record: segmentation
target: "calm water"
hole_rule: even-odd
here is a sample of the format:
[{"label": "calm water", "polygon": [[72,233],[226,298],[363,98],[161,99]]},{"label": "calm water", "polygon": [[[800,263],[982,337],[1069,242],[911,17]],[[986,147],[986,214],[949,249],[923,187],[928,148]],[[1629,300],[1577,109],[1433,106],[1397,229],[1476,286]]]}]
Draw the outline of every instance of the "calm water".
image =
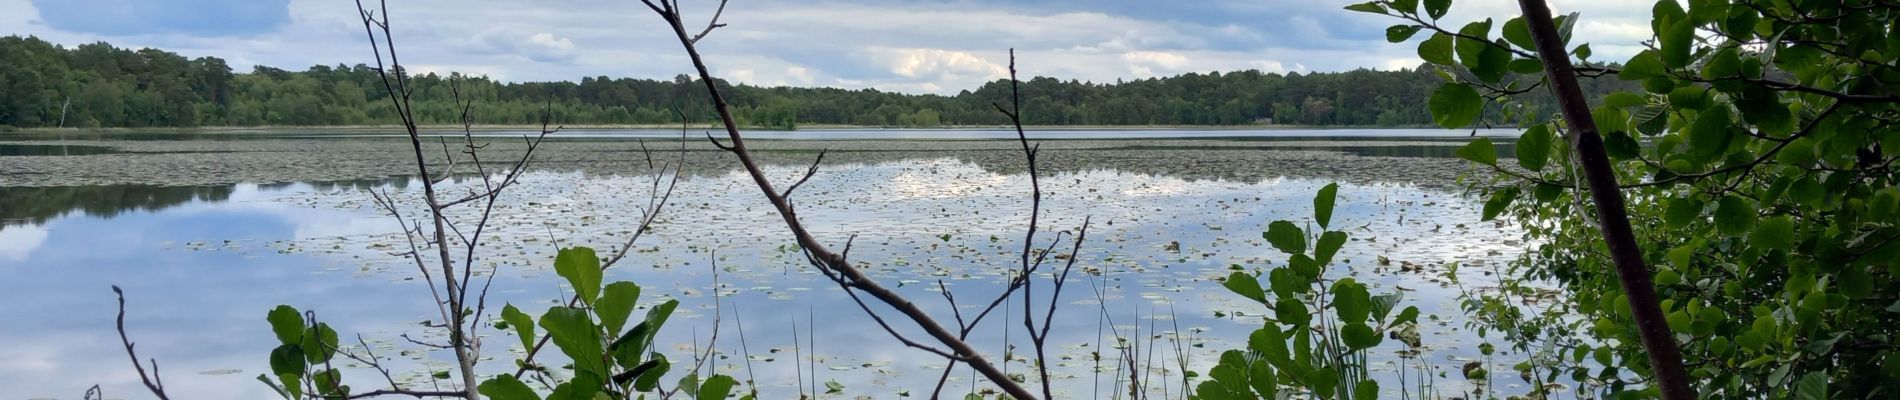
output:
[{"label": "calm water", "polygon": [[[394,222],[374,209],[366,189],[387,189],[412,206],[420,186],[398,179],[172,187],[144,185],[0,189],[0,305],[0,391],[7,397],[74,398],[96,383],[111,397],[136,396],[140,389],[112,330],[114,283],[129,293],[127,323],[142,357],[159,358],[171,393],[201,398],[265,398],[272,395],[252,378],[267,371],[267,351],[276,344],[262,316],[277,303],[312,310],[349,338],[360,332],[380,354],[400,359],[405,379],[429,388],[428,371],[447,369],[452,356],[405,343],[398,335],[432,333],[419,325],[436,314],[411,262],[388,254],[403,241]],[[1045,175],[1045,231],[1073,229],[1087,216],[1096,223],[1078,255],[1080,269],[1062,296],[1050,346],[1060,396],[1083,399],[1115,392],[1116,350],[1106,348],[1100,374],[1090,354],[1122,335],[1140,342],[1153,395],[1180,396],[1178,359],[1203,372],[1221,349],[1238,347],[1266,309],[1244,303],[1214,282],[1234,264],[1251,271],[1276,268],[1285,258],[1259,238],[1269,220],[1307,220],[1313,191],[1328,182],[1306,179],[1182,179],[1155,165]],[[642,305],[677,298],[683,306],[659,341],[676,361],[707,342],[719,314],[716,370],[760,382],[766,398],[786,398],[828,380],[845,385],[841,397],[926,397],[943,363],[883,334],[832,284],[802,263],[780,221],[739,171],[685,177],[657,227],[607,279],[634,281],[645,288]],[[966,312],[994,294],[1017,258],[1027,211],[1027,177],[1017,172],[992,171],[970,161],[919,154],[894,161],[829,166],[798,193],[799,213],[822,239],[837,246],[856,234],[852,253],[874,276],[948,321],[951,311],[935,288],[939,279],[954,292]],[[1343,182],[1334,222],[1353,236],[1330,275],[1371,282],[1375,293],[1401,291],[1425,313],[1421,325],[1429,359],[1456,377],[1457,367],[1478,354],[1453,300],[1460,290],[1437,277],[1444,262],[1462,262],[1465,286],[1477,288],[1521,246],[1513,229],[1477,221],[1478,202],[1456,194],[1369,178]],[[536,315],[566,292],[550,267],[556,246],[613,247],[633,225],[650,187],[647,178],[556,171],[530,173],[506,198],[477,265],[495,270],[490,303],[511,302]],[[990,319],[972,341],[998,358],[1007,343],[1024,348],[1018,315]],[[485,328],[487,367],[507,367],[519,346],[513,335]],[[945,395],[967,393],[973,380],[966,368],[955,371]],[[1371,156],[1442,157],[1430,147]],[[795,349],[815,361],[793,356],[792,330],[817,342]],[[349,377],[361,389],[381,380],[352,368]],[[1011,372],[1031,373],[1033,365],[1019,357],[1007,363]],[[802,171],[790,166],[769,169],[782,182]],[[1374,365],[1381,380],[1394,377],[1392,365]],[[1463,380],[1440,379],[1440,387],[1455,392]],[[1406,263],[1431,266],[1426,272],[1400,272]],[[1400,349],[1389,339],[1374,360]],[[1494,370],[1516,363],[1503,356]]]}]

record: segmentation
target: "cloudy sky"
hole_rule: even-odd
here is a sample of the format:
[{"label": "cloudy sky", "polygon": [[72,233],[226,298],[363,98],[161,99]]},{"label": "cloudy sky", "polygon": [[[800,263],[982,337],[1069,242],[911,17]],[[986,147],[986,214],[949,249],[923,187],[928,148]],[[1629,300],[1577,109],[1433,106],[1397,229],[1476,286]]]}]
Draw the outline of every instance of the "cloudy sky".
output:
[{"label": "cloudy sky", "polygon": [[[754,84],[862,88],[918,93],[953,93],[1005,75],[1006,49],[1017,48],[1023,74],[1102,82],[1197,72],[1255,69],[1271,72],[1339,71],[1360,68],[1391,69],[1418,65],[1412,44],[1386,44],[1382,32],[1397,19],[1340,10],[1349,0],[733,0],[721,21],[730,24],[700,43],[716,76]],[[636,0],[388,0],[404,62],[417,70],[474,72],[509,81],[577,80],[583,76],[668,78],[691,68],[663,23]],[[286,68],[370,62],[370,56],[353,0],[0,0],[0,34],[32,35],[67,45],[104,40],[123,47],[154,47],[191,56],[218,56],[242,71],[259,64]],[[1626,59],[1647,32],[1648,2],[1632,0],[1555,0],[1553,9],[1584,14],[1578,33],[1602,59]],[[1463,0],[1456,3],[1449,21],[1508,16],[1516,11],[1514,0]],[[718,0],[684,0],[689,20],[708,18]]]}]

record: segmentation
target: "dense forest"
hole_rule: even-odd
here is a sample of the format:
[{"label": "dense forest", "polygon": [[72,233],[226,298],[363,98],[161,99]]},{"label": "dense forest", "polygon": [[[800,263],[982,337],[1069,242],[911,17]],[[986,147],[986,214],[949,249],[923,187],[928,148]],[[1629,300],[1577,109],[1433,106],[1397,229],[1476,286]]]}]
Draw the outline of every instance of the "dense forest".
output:
[{"label": "dense forest", "polygon": [[[0,37],[0,56],[8,65],[0,71],[0,127],[130,127],[379,125],[397,120],[372,66],[313,66],[299,72],[257,65],[248,73],[236,73],[224,60],[214,57],[189,58],[156,49],[123,49],[101,42],[68,48],[32,37]],[[1398,126],[1431,124],[1426,98],[1444,80],[1421,67],[1396,71],[1366,70],[1283,74],[1254,71],[1191,73],[1171,77],[1100,83],[1039,77],[1022,82],[1025,123],[1036,125],[1231,125]],[[535,124],[546,114],[556,123],[574,125],[671,124],[685,116],[694,121],[709,121],[703,86],[682,74],[671,80],[585,77],[576,82],[501,82],[478,76],[421,74],[411,82],[422,124],[458,124],[455,91],[476,104],[472,117],[477,124]],[[763,87],[719,82],[739,119],[749,126],[786,129],[806,124],[914,127],[1000,125],[1006,122],[990,105],[1007,100],[1008,81],[999,80],[951,96],[884,92],[873,89]],[[1621,88],[1621,81],[1601,79],[1602,93]],[[1529,102],[1545,115],[1554,109],[1550,102]]]}]

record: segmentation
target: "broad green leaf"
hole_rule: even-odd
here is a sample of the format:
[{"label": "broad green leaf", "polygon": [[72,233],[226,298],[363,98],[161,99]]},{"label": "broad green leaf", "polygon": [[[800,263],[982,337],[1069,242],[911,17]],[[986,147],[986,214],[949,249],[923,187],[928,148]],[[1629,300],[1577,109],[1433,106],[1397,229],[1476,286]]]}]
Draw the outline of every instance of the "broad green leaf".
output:
[{"label": "broad green leaf", "polygon": [[1525,133],[1520,136],[1515,146],[1516,158],[1520,166],[1530,171],[1541,171],[1545,166],[1552,148],[1551,144],[1552,136],[1547,125],[1539,124],[1528,128]]},{"label": "broad green leaf", "polygon": [[1436,124],[1447,129],[1459,129],[1470,125],[1477,120],[1483,109],[1484,101],[1481,95],[1474,89],[1468,86],[1454,83],[1448,83],[1443,85],[1433,93],[1428,102],[1428,107]]},{"label": "broad green leaf", "polygon": [[1489,221],[1494,219],[1509,207],[1519,195],[1520,191],[1517,187],[1511,187],[1493,192],[1491,197],[1483,204],[1482,210],[1481,221]]},{"label": "broad green leaf", "polygon": [[1740,72],[1742,62],[1737,50],[1732,47],[1726,47],[1714,53],[1704,65],[1702,71],[1702,76],[1707,79],[1727,78],[1737,76]]},{"label": "broad green leaf", "polygon": [[1329,264],[1337,252],[1344,245],[1348,238],[1346,233],[1338,231],[1329,231],[1322,233],[1315,245],[1315,260],[1321,264]]},{"label": "broad green leaf", "polygon": [[1349,5],[1344,7],[1345,10],[1369,13],[1379,14],[1383,15],[1386,14],[1386,8],[1378,2],[1367,2],[1365,3],[1361,3]]},{"label": "broad green leaf", "polygon": [[596,400],[595,398],[600,392],[604,384],[604,380],[594,373],[585,371],[576,371],[571,380],[556,387],[548,396],[547,400]]},{"label": "broad green leaf", "polygon": [[303,349],[307,361],[311,364],[321,364],[330,360],[337,351],[338,339],[337,332],[324,323],[320,323],[308,329],[302,334],[302,342],[299,346]]},{"label": "broad green leaf", "polygon": [[1487,19],[1468,23],[1457,31],[1461,35],[1455,39],[1455,50],[1459,61],[1468,68],[1476,68],[1483,50],[1491,45],[1488,39],[1493,20]]},{"label": "broad green leaf", "polygon": [[1478,61],[1475,65],[1467,64],[1473,75],[1477,77],[1482,81],[1489,83],[1498,83],[1511,71],[1512,55],[1502,40],[1497,40],[1480,50]]},{"label": "broad green leaf", "polygon": [[1670,101],[1670,105],[1680,109],[1701,110],[1708,108],[1711,104],[1711,97],[1708,92],[1708,89],[1694,86],[1684,86],[1677,88],[1669,93],[1668,98]]},{"label": "broad green leaf", "polygon": [[1306,235],[1297,225],[1287,221],[1281,220],[1270,223],[1267,231],[1262,236],[1276,248],[1288,254],[1303,254],[1306,249]]},{"label": "broad green leaf", "polygon": [[348,387],[341,385],[340,371],[333,369],[326,369],[311,374],[311,379],[319,394],[326,395],[340,395]]},{"label": "broad green leaf", "polygon": [[1451,0],[1423,0],[1423,4],[1428,16],[1434,20],[1441,18],[1447,13],[1452,2]]},{"label": "broad green leaf", "polygon": [[1265,359],[1255,360],[1249,369],[1249,385],[1258,397],[1248,396],[1242,396],[1246,398],[1273,399],[1277,398],[1277,390],[1279,385],[1274,370]]},{"label": "broad green leaf", "polygon": [[1393,10],[1401,14],[1415,14],[1418,10],[1419,0],[1392,0],[1390,5]]},{"label": "broad green leaf", "polygon": [[1392,321],[1392,325],[1399,325],[1407,323],[1415,323],[1419,312],[1417,308],[1413,306],[1408,306],[1397,314]]},{"label": "broad green leaf", "polygon": [[595,313],[599,316],[602,326],[608,334],[618,334],[624,326],[634,307],[641,292],[641,287],[631,282],[621,281],[606,285],[599,302],[595,306]]},{"label": "broad green leaf", "polygon": [[1330,183],[1320,189],[1313,200],[1315,221],[1323,229],[1329,227],[1330,219],[1332,215],[1337,196],[1338,185],[1335,183]]},{"label": "broad green leaf", "polygon": [[552,342],[574,362],[576,371],[592,373],[596,376],[605,376],[610,374],[602,358],[604,353],[600,331],[586,309],[563,307],[552,307],[540,317],[539,326],[547,331],[552,338]]},{"label": "broad green leaf", "polygon": [[1609,107],[1618,107],[1618,108],[1639,106],[1649,104],[1645,96],[1631,92],[1619,91],[1605,96],[1602,105]]},{"label": "broad green leaf", "polygon": [[1698,24],[1691,21],[1680,21],[1672,23],[1660,36],[1661,60],[1664,66],[1670,68],[1682,68],[1688,65],[1694,44],[1694,29]]},{"label": "broad green leaf", "polygon": [[600,260],[593,249],[586,247],[574,247],[559,250],[555,263],[555,269],[558,275],[566,279],[574,288],[577,294],[584,304],[591,306],[597,301],[602,283],[602,272],[600,268]]},{"label": "broad green leaf", "polygon": [[1626,132],[1622,130],[1607,130],[1603,136],[1605,149],[1606,153],[1614,159],[1623,160],[1636,158],[1639,154],[1641,150],[1640,145]]},{"label": "broad green leaf", "polygon": [[1257,301],[1265,302],[1265,292],[1259,285],[1258,281],[1252,276],[1239,272],[1232,272],[1223,282],[1223,286],[1235,293]]},{"label": "broad green leaf", "polygon": [[1379,386],[1377,382],[1370,379],[1358,381],[1354,388],[1354,399],[1377,399],[1379,392]]},{"label": "broad green leaf", "polygon": [[1750,200],[1737,196],[1724,196],[1719,202],[1715,214],[1715,224],[1721,233],[1731,236],[1739,236],[1749,232],[1754,226],[1758,218],[1755,207]]},{"label": "broad green leaf", "polygon": [[1522,17],[1509,19],[1503,26],[1502,33],[1503,38],[1512,44],[1520,48],[1532,51],[1537,50],[1526,22]]},{"label": "broad green leaf", "polygon": [[1757,247],[1781,250],[1789,250],[1793,248],[1794,240],[1794,223],[1792,217],[1784,215],[1762,220],[1757,224],[1749,237],[1749,245]]},{"label": "broad green leaf", "polygon": [[1344,344],[1350,348],[1356,350],[1366,349],[1376,346],[1382,341],[1378,333],[1362,322],[1349,322],[1341,329],[1341,339]]},{"label": "broad green leaf", "polygon": [[302,335],[305,330],[304,320],[300,311],[288,305],[280,305],[270,311],[267,316],[267,320],[270,324],[273,331],[282,344],[302,344]]},{"label": "broad green leaf", "polygon": [[660,379],[666,374],[670,368],[670,364],[664,356],[658,353],[652,353],[652,360],[647,362],[654,365],[651,367],[645,367],[646,363],[641,366],[646,368],[640,371],[637,378],[635,380],[634,387],[636,391],[645,392],[655,390]]},{"label": "broad green leaf", "polygon": [[539,396],[528,386],[510,374],[502,374],[481,383],[477,388],[479,393],[493,400],[542,400]]},{"label": "broad green leaf", "polygon": [[1303,329],[1311,319],[1311,317],[1305,305],[1298,300],[1290,299],[1281,299],[1274,305],[1275,317],[1279,322]]},{"label": "broad green leaf", "polygon": [[1828,378],[1826,373],[1821,371],[1816,371],[1804,375],[1797,384],[1795,390],[1795,400],[1829,400]]},{"label": "broad green leaf", "polygon": [[1617,74],[1620,80],[1642,80],[1665,75],[1665,70],[1659,55],[1653,50],[1647,50],[1637,54],[1624,64],[1623,69]]},{"label": "broad green leaf", "polygon": [[1672,229],[1680,229],[1687,226],[1699,217],[1703,206],[1701,202],[1689,197],[1674,197],[1666,200],[1664,220],[1668,227]]},{"label": "broad green leaf", "polygon": [[272,351],[269,358],[269,364],[273,373],[280,376],[285,375],[292,375],[301,376],[305,371],[306,363],[303,351],[299,345],[291,344],[279,345]]},{"label": "broad green leaf", "polygon": [[1386,37],[1389,43],[1398,43],[1406,41],[1416,34],[1422,27],[1415,25],[1394,25],[1386,29]]},{"label": "broad green leaf", "polygon": [[1697,159],[1705,162],[1719,158],[1728,148],[1733,136],[1730,132],[1731,122],[1726,108],[1716,107],[1698,114],[1695,121],[1688,131],[1688,138],[1692,155]]},{"label": "broad green leaf", "polygon": [[1572,54],[1574,54],[1580,59],[1587,60],[1593,55],[1590,47],[1587,43],[1579,46],[1572,50]]},{"label": "broad green leaf", "polygon": [[501,317],[512,329],[516,330],[517,335],[522,345],[523,350],[532,349],[537,338],[536,330],[534,324],[534,319],[528,315],[522,312],[511,304],[506,304],[502,311]]},{"label": "broad green leaf", "polygon": [[1497,154],[1495,144],[1488,138],[1479,138],[1458,149],[1453,153],[1459,158],[1485,165],[1496,165]]},{"label": "broad green leaf", "polygon": [[1332,287],[1333,301],[1332,305],[1341,321],[1352,323],[1364,322],[1369,320],[1373,306],[1370,295],[1364,285],[1358,283],[1351,278],[1343,278],[1335,283]]},{"label": "broad green leaf", "polygon": [[1420,58],[1430,63],[1449,66],[1458,65],[1453,57],[1454,49],[1454,41],[1452,36],[1441,33],[1434,33],[1431,37],[1419,44],[1417,48],[1417,53]]},{"label": "broad green leaf", "polygon": [[726,398],[732,388],[736,382],[732,377],[724,375],[713,375],[702,383],[695,397],[696,399],[707,400],[717,400]]}]

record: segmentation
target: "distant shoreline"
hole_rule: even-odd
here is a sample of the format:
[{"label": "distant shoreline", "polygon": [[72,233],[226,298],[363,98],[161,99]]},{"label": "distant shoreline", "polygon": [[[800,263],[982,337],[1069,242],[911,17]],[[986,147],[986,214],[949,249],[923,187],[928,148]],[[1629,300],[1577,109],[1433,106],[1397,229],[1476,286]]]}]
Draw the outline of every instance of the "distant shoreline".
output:
[{"label": "distant shoreline", "polygon": [[[65,128],[34,127],[30,128],[18,128],[0,133],[88,133],[92,132],[191,133],[255,133],[293,129],[334,132],[363,131],[385,132],[403,130],[401,125],[326,125],[316,126],[274,125],[268,126],[143,127]],[[1186,130],[1199,131],[1248,130],[1322,130],[1345,129],[1427,129],[1436,127],[1428,125],[1369,126],[1357,125],[1031,125],[1023,128],[1039,131],[1086,130]],[[794,132],[802,130],[901,130],[918,131],[941,130],[1011,130],[1013,126],[991,125],[968,125],[925,127],[910,127],[815,124],[801,126],[792,130],[741,127],[741,131],[765,131]],[[679,130],[681,125],[637,124],[581,124],[561,126],[563,130]],[[468,128],[477,131],[520,130],[539,130],[541,125],[520,125],[497,124],[493,125],[475,125]],[[418,129],[432,132],[464,130],[460,125],[424,125]],[[688,130],[723,130],[723,127],[710,125],[688,125]]]}]

